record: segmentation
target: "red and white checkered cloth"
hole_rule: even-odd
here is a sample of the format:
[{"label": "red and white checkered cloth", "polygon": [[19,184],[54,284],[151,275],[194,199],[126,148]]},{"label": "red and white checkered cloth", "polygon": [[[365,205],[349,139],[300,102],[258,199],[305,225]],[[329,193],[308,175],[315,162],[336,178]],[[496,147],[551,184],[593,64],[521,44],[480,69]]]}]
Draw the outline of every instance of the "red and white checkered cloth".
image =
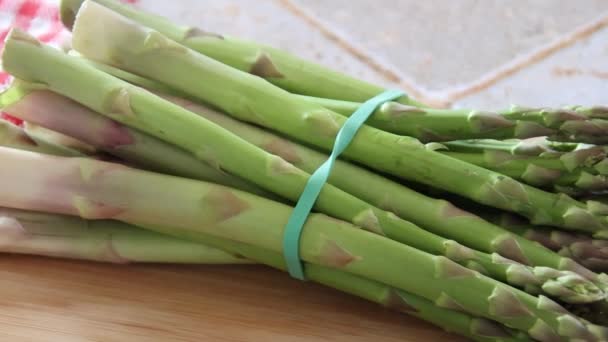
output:
[{"label": "red and white checkered cloth", "polygon": [[[57,46],[69,38],[69,33],[63,26],[59,17],[59,0],[0,0],[0,50],[2,50],[5,38],[11,28],[16,27],[28,32],[36,37],[41,41],[48,44]],[[9,82],[10,76],[0,70],[0,89]],[[19,120],[8,117],[4,114],[0,114],[1,118],[8,119],[16,123],[20,123]],[[129,3],[134,3],[138,0],[122,0]]]},{"label": "red and white checkered cloth", "polygon": [[[62,25],[59,17],[58,4],[59,0],[0,0],[0,48],[1,48],[8,33],[12,27],[17,27],[35,36],[43,42],[58,44],[69,35]],[[8,81],[9,76],[5,73],[0,73],[0,83],[4,83]]]}]

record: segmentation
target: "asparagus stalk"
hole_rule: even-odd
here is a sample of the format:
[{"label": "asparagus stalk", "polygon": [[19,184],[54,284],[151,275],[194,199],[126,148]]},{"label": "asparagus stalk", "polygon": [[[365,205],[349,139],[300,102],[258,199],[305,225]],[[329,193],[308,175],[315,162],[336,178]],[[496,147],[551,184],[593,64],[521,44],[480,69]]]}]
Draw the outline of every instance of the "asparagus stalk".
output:
[{"label": "asparagus stalk", "polygon": [[[284,269],[280,255],[240,243],[219,239],[213,240],[231,253],[199,243],[193,242],[146,230],[114,220],[85,220],[78,217],[43,213],[6,208],[0,208],[0,251],[4,252],[115,263],[142,263],[237,264],[253,263],[249,259],[245,259],[240,253],[251,254],[280,269]],[[427,300],[403,291],[363,278],[339,271],[316,265],[308,264],[306,268],[311,279],[337,289],[417,317],[443,328],[478,341],[528,341],[529,337],[519,335],[494,322],[456,311],[439,307]]]},{"label": "asparagus stalk", "polygon": [[37,142],[51,144],[62,147],[68,150],[79,152],[74,155],[94,155],[100,153],[94,147],[79,140],[74,138],[29,122],[23,122],[22,125],[25,131],[33,140]]},{"label": "asparagus stalk", "polygon": [[75,217],[47,214],[7,208],[0,208],[0,252],[7,253],[26,254],[117,263],[142,262],[225,264],[243,264],[252,262],[237,254],[232,254],[219,249],[138,228],[118,221],[104,220],[91,221]]},{"label": "asparagus stalk", "polygon": [[[176,25],[164,18],[148,13],[143,12],[114,0],[98,0],[97,2],[149,27],[153,28],[174,40],[179,41],[191,48],[230,66],[263,78],[272,83],[296,93],[314,96],[362,102],[382,92],[383,87],[365,82],[297,57],[286,52],[268,46],[264,46],[253,42],[207,32],[195,27],[185,27]],[[84,0],[62,0],[60,7],[60,17],[66,28],[71,29],[74,23],[76,14]],[[424,105],[409,96],[398,100],[403,104],[421,106]]]},{"label": "asparagus stalk", "polygon": [[496,215],[494,219],[498,225],[529,240],[537,242],[546,247],[562,255],[577,261],[589,268],[598,272],[608,272],[608,241],[602,240],[597,240],[583,234],[575,234],[546,227],[535,227],[512,215],[504,213],[501,215]]},{"label": "asparagus stalk", "polygon": [[439,150],[445,155],[492,170],[523,181],[531,185],[539,187],[552,188],[557,191],[567,191],[579,194],[608,190],[606,149],[602,146],[584,145],[575,146],[569,151],[562,151],[556,150],[543,138],[532,138],[534,139],[508,141],[484,140],[456,141],[444,143],[446,150]]},{"label": "asparagus stalk", "polygon": [[70,156],[84,156],[80,151],[73,149],[44,140],[37,137],[33,137],[22,127],[17,126],[5,120],[0,120],[0,145],[25,150],[55,155]]},{"label": "asparagus stalk", "polygon": [[[82,158],[70,158],[42,155],[31,152],[0,148],[0,160],[4,166],[0,171],[0,184],[4,190],[0,195],[0,205],[15,208],[59,213],[93,219],[114,219],[160,232],[202,241],[205,235],[233,240],[282,254],[282,230],[292,210],[289,206],[226,187],[183,178],[178,178],[130,168],[122,165]],[[432,301],[439,306],[466,311],[472,314],[495,320],[509,327],[527,332],[532,338],[544,341],[575,339],[599,340],[608,338],[608,328],[591,324],[578,318],[545,297],[535,297],[463,267],[442,256],[434,256],[322,214],[312,214],[305,225],[301,241],[301,257],[306,262],[337,269],[374,280],[412,293]],[[38,172],[41,166],[45,166],[45,172]]]},{"label": "asparagus stalk", "polygon": [[20,81],[14,81],[0,96],[0,105],[5,112],[28,122],[36,124],[80,140],[110,154],[133,163],[138,166],[157,171],[195,179],[205,180],[220,184],[229,185],[236,188],[269,197],[274,195],[253,185],[194,158],[191,154],[173,145],[100,116],[87,108],[69,99],[51,92],[40,86],[36,86]]},{"label": "asparagus stalk", "polygon": [[[543,293],[569,303],[585,303],[602,300],[607,296],[603,290],[608,287],[605,281],[588,271],[580,272],[582,268],[569,260],[560,258],[553,258],[557,267],[570,269],[582,273],[587,279],[568,270],[560,271],[546,267],[527,267],[517,262],[505,259],[496,254],[491,255],[467,249],[454,242],[429,233],[411,224],[401,223],[378,209],[370,207],[385,224],[385,232],[387,236],[431,253],[445,255],[470,268],[483,271],[494,278],[524,289],[533,294]],[[116,136],[113,134],[108,135],[105,128],[109,127],[124,132],[128,132],[126,128],[111,120],[98,115],[69,99],[45,90],[36,89],[25,94],[25,90],[34,88],[22,85],[21,97],[13,96],[14,102],[8,103],[5,111],[21,118],[46,125],[78,137],[98,137],[96,141],[88,140],[96,146],[106,146],[105,140]],[[238,122],[225,117],[228,125],[237,126],[233,131],[237,135],[269,149],[281,150],[281,146],[289,147],[289,143],[272,136],[269,146],[264,144],[267,140],[262,131],[251,128],[252,134],[247,132],[248,125],[243,124],[244,130],[238,130]],[[510,252],[515,256],[521,257],[516,241],[503,231],[499,235],[495,246],[498,250],[503,246],[506,250],[503,254]],[[445,221],[440,217],[446,208],[446,204],[431,202],[432,207],[427,213],[436,217],[432,222],[439,227],[445,226]],[[153,159],[163,158],[162,150],[154,150],[152,144],[144,144],[137,150],[132,149],[133,154],[142,153]],[[323,162],[323,154],[313,154],[313,163],[308,165],[308,169]],[[382,186],[378,190],[390,188],[392,184],[380,177],[377,181]],[[372,199],[385,198],[385,193],[377,191]],[[411,192],[410,200],[420,197],[405,188],[406,197]],[[222,125],[220,118],[218,122],[211,117],[210,121]],[[194,104],[181,103],[185,106],[195,108]],[[447,207],[446,217],[453,212]],[[356,218],[359,213],[355,211],[352,215]],[[13,88],[12,93],[18,92],[18,88]],[[348,201],[353,199],[345,198],[341,202]],[[223,116],[216,114],[216,119]],[[361,176],[365,177],[366,173],[362,172]],[[348,174],[348,166],[344,167]]]},{"label": "asparagus stalk", "polygon": [[[604,325],[608,325],[608,301],[601,301],[584,308],[582,307],[566,306],[571,310],[578,315],[596,323]],[[522,227],[531,226],[522,219],[512,216],[514,215],[489,210],[485,210],[481,213],[498,224],[504,225],[512,229],[516,229],[521,232]],[[595,254],[593,257],[589,254],[597,250],[596,246],[590,245],[586,242],[576,242],[571,251],[561,247],[562,254],[569,255],[574,254],[580,258],[586,259],[595,258],[589,261],[595,262],[590,266],[597,266],[597,257],[602,257],[602,254]],[[553,239],[560,238],[560,242],[567,241],[567,237],[560,234],[551,234]],[[539,235],[535,234],[534,238],[539,239]],[[550,227],[542,227],[546,229],[550,229]],[[548,241],[545,238],[545,243]],[[599,246],[603,245],[600,242]]]},{"label": "asparagus stalk", "polygon": [[[490,253],[495,253],[524,264],[540,265],[560,269],[578,270],[582,274],[601,284],[599,277],[581,268],[570,260],[550,252],[527,239],[509,234],[498,225],[494,225],[471,213],[455,207],[451,203],[422,195],[398,183],[344,161],[337,160],[329,179],[330,183],[376,206],[393,212],[404,219],[409,220],[439,235],[451,238],[473,248]],[[171,95],[160,95],[165,98],[215,123],[255,145],[283,158],[304,171],[313,172],[328,158],[324,154],[278,136],[263,129],[231,118],[203,105]],[[579,144],[557,143],[539,139],[530,139],[516,144],[505,141],[488,141],[494,149],[524,155],[540,155],[550,151],[553,155],[563,152],[560,156],[560,163],[569,169],[593,166],[598,172],[603,169],[597,166],[604,163],[604,155],[593,149]],[[165,91],[159,83],[122,70],[84,59],[99,69],[139,86],[160,91]],[[86,126],[85,118],[72,117],[71,121],[78,127]],[[450,146],[455,149],[469,150],[469,145],[452,142]],[[470,146],[474,151],[478,146],[474,144]],[[597,244],[601,244],[601,240],[592,240]],[[366,183],[365,187],[360,186],[361,182]],[[50,124],[59,130],[59,126]],[[449,215],[445,213],[459,213]]]},{"label": "asparagus stalk", "polygon": [[[600,106],[591,107],[571,106],[560,108],[528,108],[514,105],[507,109],[495,112],[466,109],[438,109],[410,106],[395,102],[388,102],[376,111],[368,121],[371,126],[393,133],[411,136],[425,142],[471,139],[522,139],[549,136],[552,140],[582,142],[597,144],[607,144],[608,122],[608,107]],[[305,96],[306,100],[346,116],[350,115],[359,107],[361,103]]]},{"label": "asparagus stalk", "polygon": [[[499,259],[501,255],[524,264],[540,265],[557,269],[567,269],[576,271],[606,288],[606,280],[575,263],[570,259],[561,257],[523,238],[519,238],[471,213],[462,210],[443,200],[437,200],[418,193],[398,183],[344,161],[336,161],[329,182],[350,193],[373,204],[386,209],[439,235],[451,238],[473,248],[493,254],[493,258]],[[185,100],[169,96],[164,96],[173,102],[183,106],[258,146],[287,160],[303,170],[311,172],[320,166],[327,157],[323,154],[287,140],[261,129],[233,119],[204,106]],[[512,285],[521,286],[515,279],[520,277],[521,265],[517,265],[504,276],[494,278],[503,279]],[[544,268],[528,268],[530,274],[540,274]],[[479,270],[483,270],[483,266],[472,261],[469,267],[475,267]],[[527,277],[526,283],[532,279]],[[360,186],[362,181],[366,186]],[[543,283],[538,280],[533,283]]]},{"label": "asparagus stalk", "polygon": [[[448,110],[420,109],[423,105],[408,96],[393,104],[388,104],[370,119],[369,124],[375,127],[399,134],[412,136],[424,141],[432,141],[483,138],[523,138],[550,135],[555,139],[599,143],[606,143],[608,108],[600,106],[584,107],[572,106],[561,109],[512,107],[496,113],[466,109],[462,110]],[[299,58],[277,49],[228,36],[207,32],[195,27],[178,26],[164,18],[138,10],[115,0],[94,0],[99,3],[192,49],[239,70],[253,74],[291,92],[321,98],[322,105],[348,116],[363,102],[381,92],[383,88],[353,78]],[[76,14],[84,0],[62,0],[61,5],[61,19],[66,27],[72,28]],[[333,101],[325,99],[336,99],[356,102]]]},{"label": "asparagus stalk", "polygon": [[550,141],[543,137],[539,137],[520,140],[516,139],[506,140],[492,140],[488,139],[453,141],[443,143],[450,151],[459,152],[475,152],[479,153],[489,151],[503,152],[522,157],[534,157],[529,160],[540,163],[540,166],[552,169],[568,171],[582,170],[594,174],[600,174],[604,175],[608,174],[608,166],[607,154],[608,150],[603,146],[591,145],[579,143],[559,143]]},{"label": "asparagus stalk", "polygon": [[[94,2],[87,2],[81,7],[73,32],[73,46],[80,53],[92,59],[109,64],[120,63],[120,67],[167,84],[213,105],[241,119],[277,130],[287,135],[324,149],[331,149],[337,133],[345,118],[338,114],[302,100],[259,78],[236,70],[185,48],[155,31],[151,31]],[[444,189],[488,205],[516,212],[528,217],[535,223],[591,232],[599,238],[608,234],[607,221],[604,215],[591,212],[585,205],[567,196],[551,194],[522,184],[500,174],[427,150],[417,139],[392,135],[365,125],[343,154],[347,157],[384,172]],[[195,137],[185,134],[193,127],[186,127],[184,116],[172,117],[173,130],[157,119],[147,120],[145,128],[140,114],[132,116],[122,115],[118,118],[187,149],[200,154],[199,134]],[[5,69],[19,77],[51,83],[64,83],[56,71],[45,70],[46,76],[40,75],[46,68],[27,66],[27,61],[10,61],[22,53],[4,53]],[[121,107],[128,112],[137,111],[136,96],[128,87],[116,85],[114,98],[125,104]],[[38,60],[49,54],[37,44],[23,40],[15,44],[32,54],[28,61]],[[107,115],[110,98],[105,106],[99,99],[84,98],[80,101]],[[281,192],[284,188],[275,182],[267,185]],[[68,95],[59,85],[55,84],[52,89]],[[162,133],[157,130],[163,126]]]}]

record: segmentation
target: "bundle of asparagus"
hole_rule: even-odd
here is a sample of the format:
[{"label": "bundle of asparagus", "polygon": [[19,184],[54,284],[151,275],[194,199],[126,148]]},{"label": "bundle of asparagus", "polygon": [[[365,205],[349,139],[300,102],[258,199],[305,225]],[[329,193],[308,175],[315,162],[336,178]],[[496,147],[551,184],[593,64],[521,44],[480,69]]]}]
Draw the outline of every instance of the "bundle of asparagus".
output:
[{"label": "bundle of asparagus", "polygon": [[607,169],[608,163],[606,150],[604,146],[592,145],[577,143],[565,143],[550,141],[545,137],[538,137],[521,140],[490,140],[486,139],[474,140],[454,141],[433,145],[437,150],[454,158],[493,170],[535,186],[573,195],[580,196],[604,192],[608,189]]},{"label": "bundle of asparagus", "polygon": [[[6,113],[76,141],[87,149],[66,145],[65,139],[46,139],[25,128],[3,122],[1,131],[0,212],[2,251],[115,262],[220,263],[262,263],[285,271],[283,229],[311,174],[324,163],[344,122],[362,103],[383,89],[302,60],[276,49],[175,24],[111,0],[63,0],[61,11],[63,23],[74,32],[70,54],[45,46],[26,33],[14,29],[7,38],[2,57],[3,68],[16,79],[0,96],[0,105]],[[564,340],[602,341],[607,339],[608,276],[593,270],[603,270],[605,253],[596,252],[590,257],[588,244],[600,249],[608,233],[608,205],[598,201],[576,201],[565,190],[590,191],[604,190],[595,184],[604,176],[603,148],[578,143],[602,143],[603,107],[529,110],[518,108],[501,113],[435,110],[405,96],[378,108],[337,161],[304,227],[299,246],[306,278],[418,317],[477,341]],[[523,218],[534,229],[561,229],[587,243],[584,247],[551,239],[552,245],[543,246],[528,232],[488,221],[441,198],[433,198],[403,185],[414,181]],[[486,139],[523,138],[543,136],[577,143],[491,141]],[[485,157],[507,151],[521,153],[526,158]],[[481,141],[445,141],[483,137]]]}]

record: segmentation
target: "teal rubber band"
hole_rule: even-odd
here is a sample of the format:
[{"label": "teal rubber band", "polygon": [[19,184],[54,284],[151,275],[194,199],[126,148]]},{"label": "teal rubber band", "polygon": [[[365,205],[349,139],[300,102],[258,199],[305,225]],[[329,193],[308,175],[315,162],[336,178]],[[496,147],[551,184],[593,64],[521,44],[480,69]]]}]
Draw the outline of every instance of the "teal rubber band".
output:
[{"label": "teal rubber band", "polygon": [[303,227],[319,195],[329,176],[334,163],[342,152],[346,149],[360,128],[374,111],[378,107],[387,101],[391,101],[406,95],[404,92],[397,90],[388,90],[364,102],[346,121],[338,133],[334,145],[332,152],[329,157],[310,177],[289,219],[284,231],[283,250],[285,260],[288,272],[293,277],[301,280],[305,280],[304,272],[300,256],[300,238]]}]

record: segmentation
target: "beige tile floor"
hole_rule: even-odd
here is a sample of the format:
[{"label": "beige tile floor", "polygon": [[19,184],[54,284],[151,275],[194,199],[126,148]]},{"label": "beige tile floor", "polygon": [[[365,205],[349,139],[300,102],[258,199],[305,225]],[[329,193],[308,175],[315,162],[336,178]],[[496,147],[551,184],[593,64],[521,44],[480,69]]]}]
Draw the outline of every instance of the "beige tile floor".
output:
[{"label": "beige tile floor", "polygon": [[608,102],[608,2],[604,0],[567,1],[563,0],[452,0],[374,0],[258,0],[178,0],[174,1],[140,0],[140,6],[184,23],[195,24],[209,30],[252,39],[285,49],[306,58],[370,81],[389,86],[397,85],[414,95],[439,105],[490,107],[502,107],[514,102],[524,105],[596,104]]}]

